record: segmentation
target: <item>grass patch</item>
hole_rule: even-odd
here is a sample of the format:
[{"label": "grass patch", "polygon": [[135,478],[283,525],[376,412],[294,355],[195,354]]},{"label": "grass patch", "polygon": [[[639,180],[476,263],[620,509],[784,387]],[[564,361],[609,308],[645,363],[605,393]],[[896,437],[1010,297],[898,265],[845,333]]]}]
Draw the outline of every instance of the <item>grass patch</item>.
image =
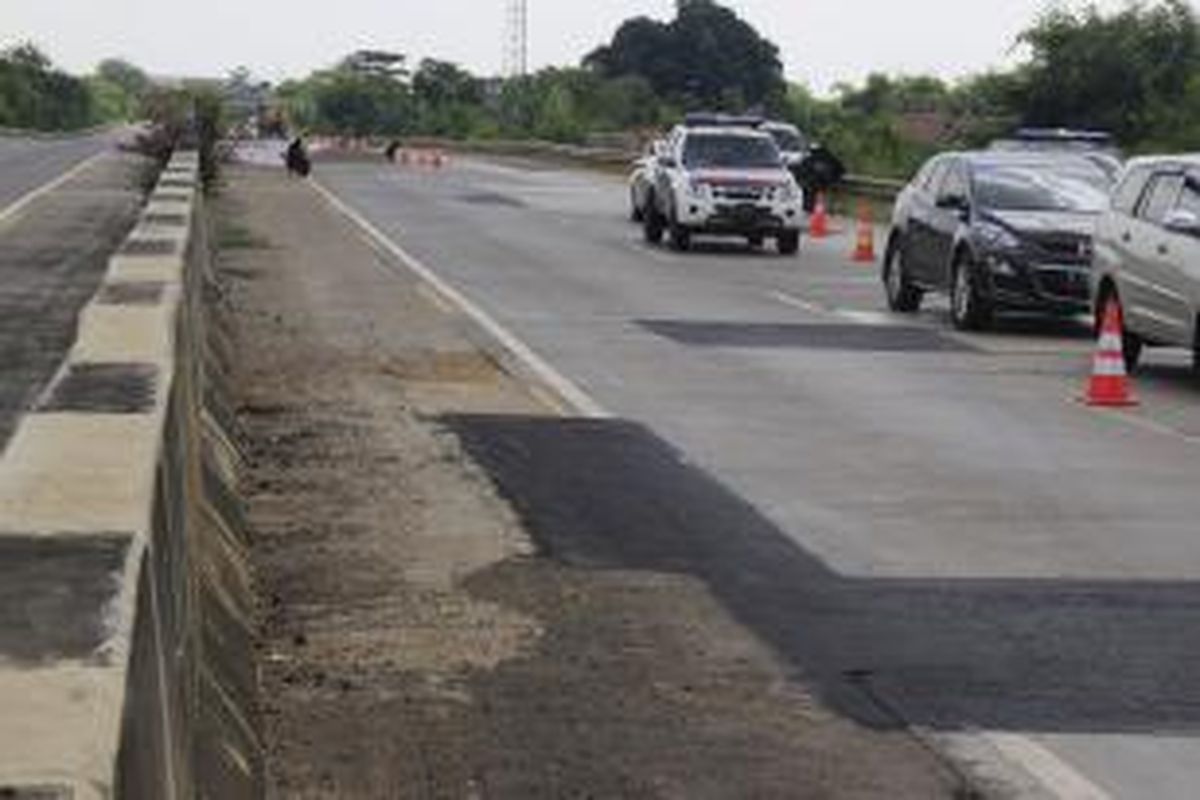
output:
[{"label": "grass patch", "polygon": [[270,241],[244,225],[228,220],[221,220],[217,227],[217,248],[230,250],[239,249],[270,249],[272,245]]}]

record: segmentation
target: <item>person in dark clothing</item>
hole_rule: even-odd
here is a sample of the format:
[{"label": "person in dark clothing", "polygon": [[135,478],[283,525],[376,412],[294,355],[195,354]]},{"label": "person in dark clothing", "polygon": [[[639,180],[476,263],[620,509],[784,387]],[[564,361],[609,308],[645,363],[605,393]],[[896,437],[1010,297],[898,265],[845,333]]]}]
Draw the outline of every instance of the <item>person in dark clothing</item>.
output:
[{"label": "person in dark clothing", "polygon": [[818,194],[827,192],[842,181],[846,172],[843,162],[823,145],[814,144],[805,159],[795,169],[796,178],[804,190],[806,211],[810,213],[814,210]]},{"label": "person in dark clothing", "polygon": [[286,152],[285,161],[289,173],[301,177],[307,177],[311,171],[311,163],[302,136],[297,136],[290,144]]},{"label": "person in dark clothing", "polygon": [[393,140],[386,146],[385,155],[389,162],[395,162],[397,153],[400,148],[400,142],[397,140]]}]

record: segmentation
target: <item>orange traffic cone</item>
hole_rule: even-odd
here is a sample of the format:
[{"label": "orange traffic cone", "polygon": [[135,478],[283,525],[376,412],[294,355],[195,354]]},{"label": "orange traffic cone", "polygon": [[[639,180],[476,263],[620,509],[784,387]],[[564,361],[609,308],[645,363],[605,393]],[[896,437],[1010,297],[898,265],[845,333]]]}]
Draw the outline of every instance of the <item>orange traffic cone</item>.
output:
[{"label": "orange traffic cone", "polygon": [[860,201],[858,208],[857,243],[853,256],[853,260],[858,263],[874,263],[876,259],[874,243],[874,227],[870,207],[865,201]]},{"label": "orange traffic cone", "polygon": [[1091,376],[1085,401],[1089,406],[1116,408],[1136,406],[1139,402],[1132,396],[1123,351],[1123,321],[1118,303],[1110,300],[1105,306],[1103,319]]},{"label": "orange traffic cone", "polygon": [[810,237],[813,239],[825,239],[829,234],[828,214],[823,193],[818,193],[815,206],[810,221]]}]

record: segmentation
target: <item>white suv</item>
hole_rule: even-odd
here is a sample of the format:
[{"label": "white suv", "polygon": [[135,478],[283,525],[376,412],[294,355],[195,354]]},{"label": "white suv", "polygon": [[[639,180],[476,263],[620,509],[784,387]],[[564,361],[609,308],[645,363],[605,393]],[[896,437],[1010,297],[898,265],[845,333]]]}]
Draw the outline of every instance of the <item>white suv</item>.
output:
[{"label": "white suv", "polygon": [[1200,155],[1139,158],[1130,161],[1113,195],[1110,210],[1099,218],[1094,237],[1093,293],[1098,319],[1102,319],[1108,303],[1118,303],[1124,323],[1124,350],[1128,368],[1135,368],[1144,345],[1179,346],[1193,350],[1195,366],[1200,370]]},{"label": "white suv", "polygon": [[725,124],[690,124],[677,127],[667,141],[654,169],[651,194],[645,207],[643,223],[646,241],[657,244],[666,232],[674,249],[688,250],[693,234],[742,236],[754,247],[761,246],[767,237],[775,238],[780,252],[788,256],[798,251],[801,233],[806,221],[802,192],[783,162],[773,137],[753,127]]}]

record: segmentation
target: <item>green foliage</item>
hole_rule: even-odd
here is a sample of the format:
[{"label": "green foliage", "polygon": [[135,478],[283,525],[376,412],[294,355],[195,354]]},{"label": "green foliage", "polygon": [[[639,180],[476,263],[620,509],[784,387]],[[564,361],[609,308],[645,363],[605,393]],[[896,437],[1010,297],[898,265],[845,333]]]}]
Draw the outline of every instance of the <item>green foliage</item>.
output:
[{"label": "green foliage", "polygon": [[1195,11],[1183,0],[1165,0],[1152,4],[1131,4],[1119,12],[1105,16],[1094,5],[1076,12],[1058,6],[1044,14],[1038,22],[1020,37],[1032,52],[1032,60],[1024,72],[1027,83],[1022,114],[1029,124],[1093,127],[1112,131],[1125,144],[1138,149],[1153,144],[1194,147],[1200,128],[1200,108],[1195,105],[1194,84],[1200,72],[1200,38]]},{"label": "green foliage", "polygon": [[24,44],[0,52],[0,126],[44,130],[67,130],[83,128],[93,122],[93,97],[87,83],[54,68],[49,59],[32,44]]},{"label": "green foliage", "polygon": [[676,18],[667,24],[642,17],[628,21],[617,31],[611,43],[594,51],[585,60],[585,65],[605,78],[636,76],[646,80],[658,95],[685,107],[739,111],[751,106],[774,110],[781,105],[786,89],[778,49],[732,11],[711,0],[678,0]]}]

